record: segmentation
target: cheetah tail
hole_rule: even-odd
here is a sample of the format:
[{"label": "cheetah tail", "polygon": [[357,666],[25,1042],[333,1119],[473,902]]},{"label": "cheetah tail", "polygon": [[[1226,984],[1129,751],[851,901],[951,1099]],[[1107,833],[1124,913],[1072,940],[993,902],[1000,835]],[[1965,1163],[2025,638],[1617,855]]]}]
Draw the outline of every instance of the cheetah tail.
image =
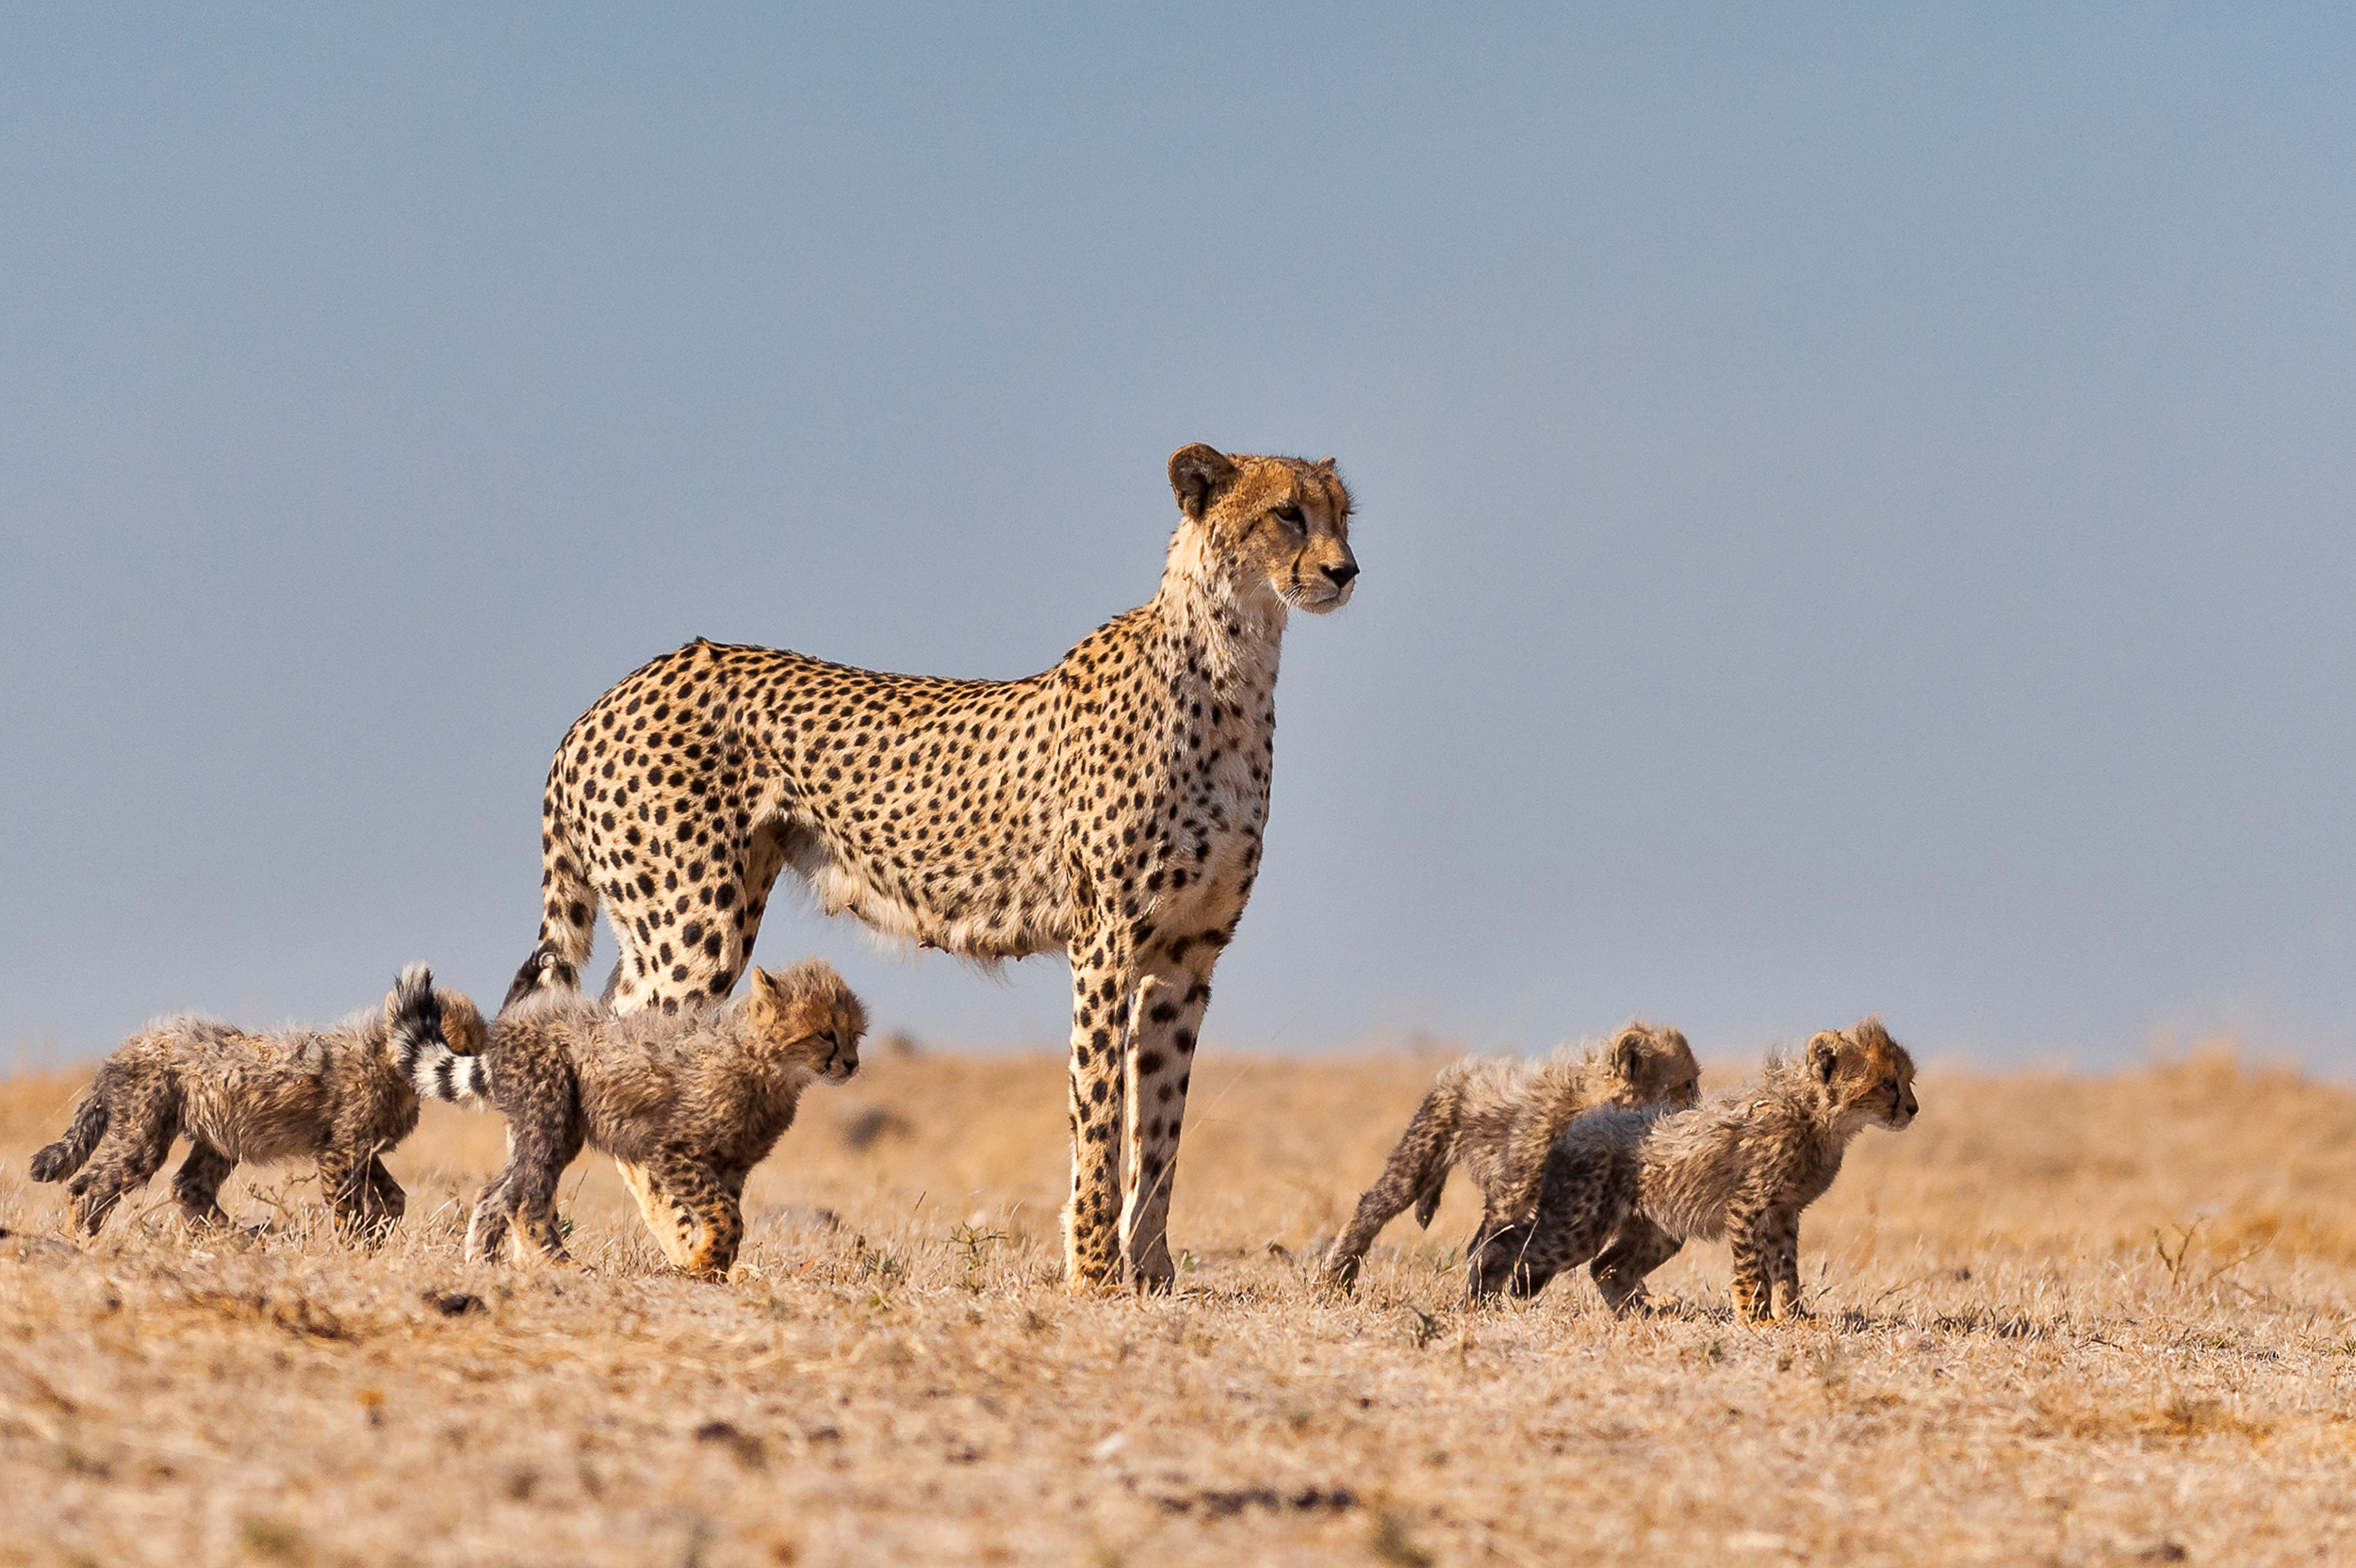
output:
[{"label": "cheetah tail", "polygon": [[109,1119],[106,1098],[100,1091],[103,1085],[95,1083],[82,1100],[63,1137],[36,1152],[30,1162],[30,1175],[36,1183],[54,1183],[72,1176],[83,1167],[105,1132]]},{"label": "cheetah tail", "polygon": [[538,944],[515,975],[501,1004],[501,1013],[536,991],[546,989],[579,990],[581,973],[590,958],[594,937],[594,922],[601,895],[582,871],[585,860],[560,822],[543,840],[543,913]]}]

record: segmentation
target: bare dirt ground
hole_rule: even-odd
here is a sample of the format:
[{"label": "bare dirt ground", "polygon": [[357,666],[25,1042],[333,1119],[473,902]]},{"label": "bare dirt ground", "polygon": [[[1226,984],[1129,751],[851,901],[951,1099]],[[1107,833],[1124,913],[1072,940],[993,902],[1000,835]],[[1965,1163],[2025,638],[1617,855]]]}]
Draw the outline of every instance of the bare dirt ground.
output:
[{"label": "bare dirt ground", "polygon": [[914,1563],[2276,1562],[2356,1560],[2356,1094],[2213,1053],[2113,1078],[1927,1072],[1913,1131],[1866,1133],[1802,1238],[1817,1318],[1762,1331],[1729,1319],[1723,1249],[1693,1247],[1654,1279],[1676,1311],[1616,1322],[1579,1278],[1530,1303],[1463,1310],[1455,1265],[1475,1208],[1457,1189],[1428,1233],[1396,1221],[1353,1299],[1318,1295],[1306,1273],[1427,1086],[1437,1057],[1251,1059],[1211,1050],[1199,1067],[1171,1230],[1186,1255],[1174,1298],[1079,1301],[1061,1294],[1055,1217],[1066,1164],[1057,1061],[875,1054],[853,1086],[810,1093],[799,1125],[750,1185],[747,1259],[726,1287],[666,1276],[607,1164],[585,1160],[566,1184],[578,1267],[465,1266],[456,1256],[466,1200],[500,1160],[498,1119],[436,1108],[390,1164],[410,1193],[410,1220],[372,1254],[335,1240],[304,1171],[242,1171],[224,1197],[253,1230],[190,1236],[157,1182],[88,1248],[65,1238],[58,1189],[26,1183],[25,1157],[60,1129],[80,1076],[22,1077],[0,1084],[0,1563]]}]

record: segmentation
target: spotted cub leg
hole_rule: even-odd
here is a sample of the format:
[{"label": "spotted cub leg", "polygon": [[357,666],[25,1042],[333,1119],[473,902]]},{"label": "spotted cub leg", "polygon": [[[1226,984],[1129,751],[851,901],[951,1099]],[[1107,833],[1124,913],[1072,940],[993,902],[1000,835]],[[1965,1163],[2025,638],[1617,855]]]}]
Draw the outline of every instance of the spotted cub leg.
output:
[{"label": "spotted cub leg", "polygon": [[686,1262],[677,1266],[686,1274],[716,1281],[725,1280],[741,1248],[744,1233],[740,1202],[741,1176],[732,1184],[726,1173],[683,1152],[665,1151],[645,1168],[662,1199],[675,1232],[694,1238]]},{"label": "spotted cub leg", "polygon": [[1726,1236],[1733,1264],[1733,1291],[1737,1312],[1746,1322],[1764,1323],[1775,1317],[1774,1299],[1775,1287],[1781,1285],[1785,1317],[1808,1315],[1800,1303],[1797,1258],[1797,1214],[1782,1204],[1738,1205],[1728,1212]]},{"label": "spotted cub leg", "polygon": [[696,1250],[697,1229],[670,1202],[647,1168],[616,1156],[614,1162],[616,1170],[635,1200],[647,1229],[673,1267],[688,1271]]},{"label": "spotted cub leg", "polygon": [[405,1209],[405,1196],[384,1168],[373,1149],[363,1152],[333,1145],[319,1157],[318,1168],[322,1189],[328,1196],[339,1226],[352,1233],[378,1235],[398,1220]]},{"label": "spotted cub leg", "polygon": [[1645,1302],[1644,1281],[1647,1275],[1663,1265],[1681,1249],[1682,1244],[1641,1214],[1629,1213],[1610,1246],[1589,1265],[1591,1275],[1608,1307],[1617,1314],[1642,1309]]},{"label": "spotted cub leg", "polygon": [[501,1175],[483,1190],[468,1228],[466,1257],[488,1262],[503,1239],[509,1243],[517,1261],[563,1261],[568,1258],[555,1213],[555,1195],[562,1173],[581,1150],[581,1131],[570,1119],[569,1106],[548,1105],[536,1116],[521,1105],[509,1118],[511,1146],[508,1163]]},{"label": "spotted cub leg", "polygon": [[106,1132],[83,1170],[68,1184],[76,1222],[86,1234],[95,1235],[124,1194],[143,1187],[166,1161],[179,1122],[177,1093],[160,1090],[111,1106]]},{"label": "spotted cub leg", "polygon": [[516,1154],[524,1162],[501,1182],[512,1234],[512,1245],[519,1260],[534,1257],[549,1262],[565,1261],[569,1258],[554,1209],[558,1180],[578,1147],[560,1159],[524,1159],[525,1150],[520,1144]]},{"label": "spotted cub leg", "polygon": [[466,1261],[491,1262],[507,1241],[512,1228],[512,1205],[507,1197],[506,1178],[504,1172],[481,1190],[468,1223],[462,1252]]},{"label": "spotted cub leg", "polygon": [[1539,1200],[1530,1220],[1492,1231],[1477,1246],[1470,1263],[1472,1293],[1481,1296],[1509,1288],[1516,1296],[1535,1295],[1560,1271],[1587,1263],[1602,1251],[1628,1215],[1632,1183],[1607,1152],[1596,1150],[1567,1152],[1560,1148],[1549,1152],[1542,1170]]},{"label": "spotted cub leg", "polygon": [[370,1201],[376,1211],[397,1220],[405,1214],[405,1193],[383,1163],[381,1156],[370,1156],[366,1177],[371,1195]]},{"label": "spotted cub leg", "polygon": [[174,1174],[172,1184],[173,1196],[187,1222],[195,1228],[228,1224],[229,1217],[217,1200],[220,1188],[238,1163],[200,1137],[192,1137],[190,1151]]},{"label": "spotted cub leg", "polygon": [[1449,1090],[1434,1088],[1414,1115],[1377,1181],[1361,1197],[1349,1225],[1332,1246],[1321,1270],[1321,1282],[1348,1290],[1353,1287],[1366,1251],[1387,1222],[1414,1204],[1419,1223],[1427,1225],[1436,1208],[1448,1170],[1447,1158],[1453,1141],[1455,1097]]}]

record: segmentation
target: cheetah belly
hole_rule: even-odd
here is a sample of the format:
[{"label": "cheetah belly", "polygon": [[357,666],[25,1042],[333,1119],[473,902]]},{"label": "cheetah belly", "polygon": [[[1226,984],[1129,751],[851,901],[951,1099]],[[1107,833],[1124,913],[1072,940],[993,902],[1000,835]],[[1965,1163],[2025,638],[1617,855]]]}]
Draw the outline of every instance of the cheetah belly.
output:
[{"label": "cheetah belly", "polygon": [[1038,824],[1006,825],[979,858],[967,859],[953,839],[918,846],[903,842],[881,851],[845,841],[838,832],[820,835],[826,852],[803,870],[812,894],[826,914],[849,913],[883,935],[980,959],[1011,958],[1063,946],[1068,937],[1045,833]]}]

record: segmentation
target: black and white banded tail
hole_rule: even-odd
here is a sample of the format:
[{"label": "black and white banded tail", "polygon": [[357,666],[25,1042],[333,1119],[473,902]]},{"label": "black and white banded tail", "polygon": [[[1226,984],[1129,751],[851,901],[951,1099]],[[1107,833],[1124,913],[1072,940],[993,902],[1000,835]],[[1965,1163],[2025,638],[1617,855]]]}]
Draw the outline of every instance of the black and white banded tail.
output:
[{"label": "black and white banded tail", "polygon": [[444,1031],[441,1003],[434,992],[430,970],[424,964],[412,964],[401,972],[388,1010],[389,1041],[398,1071],[410,1080],[419,1097],[453,1102],[465,1097],[488,1098],[488,1076],[480,1058],[461,1056],[450,1050]]}]

